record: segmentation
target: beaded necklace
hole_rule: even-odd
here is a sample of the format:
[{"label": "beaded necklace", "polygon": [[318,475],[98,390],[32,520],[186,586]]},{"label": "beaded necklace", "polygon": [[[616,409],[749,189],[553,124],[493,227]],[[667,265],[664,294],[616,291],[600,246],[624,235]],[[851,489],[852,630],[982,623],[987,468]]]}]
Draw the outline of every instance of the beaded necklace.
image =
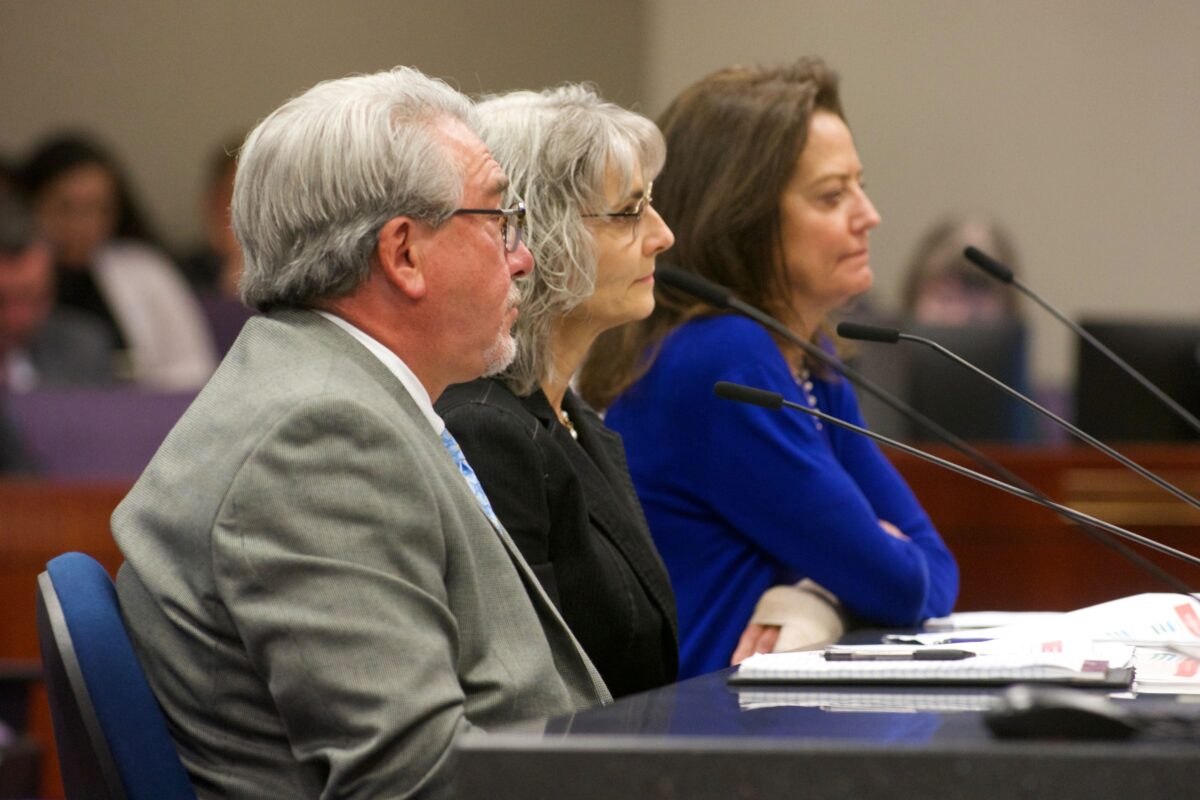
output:
[{"label": "beaded necklace", "polygon": [[578,433],[569,416],[565,409],[562,409],[557,412],[559,419],[574,440],[578,440]]},{"label": "beaded necklace", "polygon": [[[807,365],[802,365],[798,370],[793,373],[794,379],[804,395],[809,408],[815,410],[820,410],[817,398],[814,391],[814,386],[811,373]],[[823,423],[818,417],[811,417],[816,428],[819,431],[823,430]]]}]

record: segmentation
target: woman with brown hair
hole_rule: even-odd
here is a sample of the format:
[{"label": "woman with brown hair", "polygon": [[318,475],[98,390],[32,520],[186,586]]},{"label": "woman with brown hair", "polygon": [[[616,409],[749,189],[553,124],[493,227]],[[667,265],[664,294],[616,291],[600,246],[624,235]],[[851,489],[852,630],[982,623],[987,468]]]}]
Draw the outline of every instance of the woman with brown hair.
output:
[{"label": "woman with brown hair", "polygon": [[[849,617],[881,625],[908,625],[951,611],[957,592],[957,566],[913,494],[872,442],[804,415],[783,413],[713,398],[713,382],[727,380],[779,392],[788,399],[862,425],[851,386],[754,322],[735,315],[715,313],[688,297],[662,290],[655,311],[646,321],[612,332],[597,343],[582,376],[581,391],[589,402],[608,409],[606,422],[623,435],[635,484],[676,593],[681,637],[681,678],[712,670],[774,646],[779,627],[749,622],[758,599],[771,587],[808,579],[832,593]],[[682,268],[731,288],[740,298],[778,317],[799,335],[829,348],[825,327],[830,313],[871,286],[868,235],[881,219],[864,191],[862,166],[841,110],[836,75],[818,59],[774,69],[731,67],[710,75],[681,93],[660,120],[669,157],[655,186],[655,202],[677,239],[668,257]]]}]

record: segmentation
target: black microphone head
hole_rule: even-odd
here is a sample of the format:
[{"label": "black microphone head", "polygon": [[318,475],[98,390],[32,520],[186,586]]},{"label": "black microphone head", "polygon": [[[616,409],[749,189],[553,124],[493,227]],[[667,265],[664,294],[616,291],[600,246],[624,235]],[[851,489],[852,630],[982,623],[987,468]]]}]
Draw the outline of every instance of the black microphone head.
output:
[{"label": "black microphone head", "polygon": [[725,381],[720,381],[714,384],[714,394],[724,399],[747,403],[771,409],[778,409],[782,407],[784,399],[781,394]]},{"label": "black microphone head", "polygon": [[717,308],[725,309],[729,307],[732,292],[726,288],[699,276],[668,264],[659,264],[655,270],[655,279],[663,284],[682,291],[695,297]]},{"label": "black microphone head", "polygon": [[966,259],[1005,284],[1011,284],[1014,279],[1012,270],[993,258],[984,253],[974,246],[967,246],[963,254]]},{"label": "black microphone head", "polygon": [[900,331],[894,328],[888,328],[851,322],[842,322],[837,325],[836,330],[839,336],[846,339],[879,342],[893,344],[900,340]]}]

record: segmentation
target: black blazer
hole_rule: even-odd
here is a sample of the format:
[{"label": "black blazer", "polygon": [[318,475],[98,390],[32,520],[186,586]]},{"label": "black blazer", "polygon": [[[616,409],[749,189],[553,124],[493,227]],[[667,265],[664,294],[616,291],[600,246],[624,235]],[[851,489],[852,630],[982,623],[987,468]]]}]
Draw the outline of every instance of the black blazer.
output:
[{"label": "black blazer", "polygon": [[563,404],[580,437],[576,442],[562,425],[540,389],[526,397],[518,398],[499,379],[482,379],[448,388],[435,406],[468,458],[498,516],[616,697],[664,685],[677,679],[678,639],[676,612],[668,574],[654,546],[629,475],[622,440],[580,399],[568,390]]}]

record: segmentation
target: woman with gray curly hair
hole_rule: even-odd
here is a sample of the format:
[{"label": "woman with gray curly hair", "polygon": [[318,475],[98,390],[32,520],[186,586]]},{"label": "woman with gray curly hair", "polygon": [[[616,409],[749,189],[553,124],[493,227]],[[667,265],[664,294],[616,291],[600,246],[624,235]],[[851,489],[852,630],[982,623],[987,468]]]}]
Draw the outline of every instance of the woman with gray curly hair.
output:
[{"label": "woman with gray curly hair", "polygon": [[517,92],[484,100],[476,107],[485,141],[510,178],[508,205],[523,198],[529,219],[525,237],[537,267],[521,286],[520,314],[514,329],[518,356],[502,374],[449,388],[436,406],[469,459],[497,513],[613,693],[619,696],[667,684],[677,677],[678,651],[675,605],[667,573],[653,544],[628,473],[622,442],[570,388],[571,379],[601,332],[648,316],[654,308],[654,257],[673,243],[673,235],[651,205],[652,182],[666,158],[662,135],[650,120],[600,99],[589,87],[569,85],[541,92]]}]

